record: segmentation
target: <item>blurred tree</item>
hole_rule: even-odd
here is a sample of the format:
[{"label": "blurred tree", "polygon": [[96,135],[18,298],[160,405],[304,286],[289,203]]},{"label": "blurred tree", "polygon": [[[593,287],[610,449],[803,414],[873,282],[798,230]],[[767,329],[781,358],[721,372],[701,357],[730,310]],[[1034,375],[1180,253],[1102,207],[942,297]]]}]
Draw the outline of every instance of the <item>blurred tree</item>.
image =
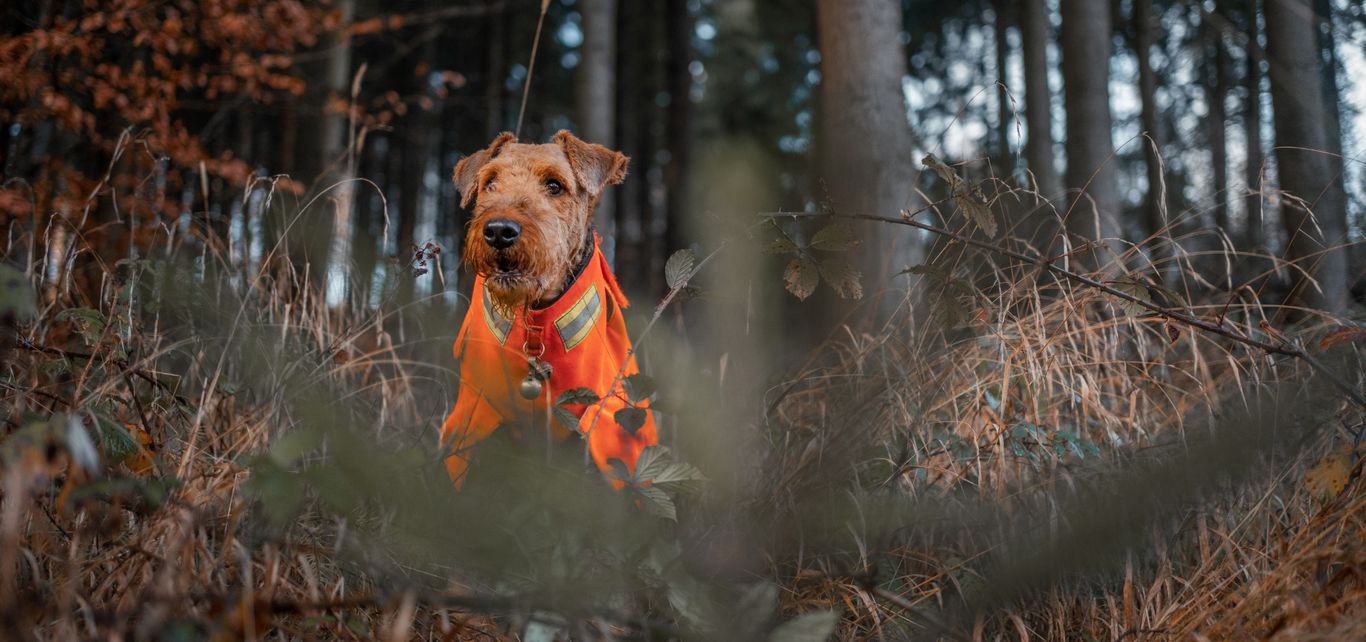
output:
[{"label": "blurred tree", "polygon": [[[1053,116],[1052,109],[1052,93],[1049,87],[1047,53],[1050,37],[1049,13],[1046,0],[1023,0],[1021,27],[1025,91],[1025,108],[1027,124],[1025,155],[1038,192],[1045,198],[1056,198],[1063,193],[1061,181],[1055,162],[1055,145],[1052,133]],[[1036,242],[1051,237],[1056,230],[1052,213],[1041,207],[1034,219],[1032,237]]]},{"label": "blurred tree", "polygon": [[[1334,174],[1329,152],[1328,116],[1322,88],[1323,76],[1315,13],[1309,0],[1265,0],[1267,55],[1271,65],[1271,84],[1280,189],[1288,198],[1281,198],[1281,219],[1288,238],[1285,258],[1296,263],[1289,302],[1339,310],[1344,306],[1348,284],[1345,252],[1341,247],[1345,242],[1345,213],[1338,198],[1341,176]],[[1309,279],[1317,279],[1317,288]]]},{"label": "blurred tree", "polygon": [[[1075,194],[1070,201],[1067,223],[1068,231],[1089,240],[1117,238],[1121,234],[1120,205],[1116,175],[1109,94],[1112,25],[1109,0],[1060,0],[1062,20],[1060,37],[1067,127],[1066,146],[1067,155],[1066,176],[1067,188]],[[1111,258],[1091,252],[1093,258],[1081,260],[1092,266]]]},{"label": "blurred tree", "polygon": [[[909,206],[914,196],[910,179],[914,172],[913,143],[902,92],[902,79],[906,74],[906,62],[899,39],[902,14],[900,3],[894,0],[820,0],[817,4],[822,83],[820,88],[822,137],[821,164],[831,202],[837,211],[890,216]],[[894,259],[899,263],[912,264],[918,262],[918,247],[896,248],[887,234],[865,236],[863,265],[873,292],[888,274],[882,262],[891,258],[893,249],[904,249]]]},{"label": "blurred tree", "polygon": [[[615,131],[617,72],[617,0],[580,0],[579,7],[583,37],[581,61],[578,70],[578,110],[579,136],[587,141],[615,148],[616,144]],[[615,237],[615,190],[606,190],[600,200],[595,222],[600,233],[608,240]]]},{"label": "blurred tree", "polygon": [[1228,93],[1230,60],[1224,42],[1222,25],[1227,23],[1226,0],[1215,3],[1215,12],[1202,16],[1202,30],[1206,43],[1206,65],[1204,66],[1207,116],[1206,120],[1211,161],[1213,201],[1213,222],[1216,228],[1224,233],[1230,233],[1228,204],[1230,197],[1227,170],[1228,162],[1226,124],[1226,101]]},{"label": "blurred tree", "polygon": [[1265,157],[1262,138],[1262,94],[1261,90],[1263,53],[1258,22],[1259,10],[1259,0],[1246,0],[1243,16],[1245,33],[1243,123],[1246,149],[1245,178],[1248,192],[1245,201],[1246,217],[1243,247],[1250,250],[1266,244],[1265,221],[1263,213],[1262,174]]},{"label": "blurred tree", "polygon": [[994,0],[992,6],[993,46],[997,88],[995,92],[997,98],[996,113],[996,157],[1000,163],[997,172],[1002,176],[1011,176],[1014,172],[1014,157],[1010,144],[1010,133],[1013,123],[1009,89],[1010,84],[1007,63],[1009,51],[1008,33],[1011,17],[1009,13],[1011,4],[1006,0]]},{"label": "blurred tree", "polygon": [[1152,64],[1152,52],[1154,44],[1154,31],[1157,27],[1153,12],[1153,0],[1134,0],[1130,34],[1138,68],[1142,131],[1150,140],[1142,140],[1146,168],[1147,188],[1144,204],[1144,232],[1149,236],[1159,233],[1166,225],[1164,196],[1162,192],[1165,183],[1160,155],[1164,142],[1159,123],[1159,109],[1156,98],[1157,80]]},{"label": "blurred tree", "polygon": [[667,217],[662,248],[668,253],[682,247],[681,236],[688,211],[690,183],[688,179],[694,134],[692,125],[693,115],[693,79],[691,67],[695,63],[692,40],[695,23],[688,6],[688,0],[666,0],[668,57],[667,62],[667,82],[669,97],[667,139],[669,158],[664,170],[664,179],[667,192]]}]

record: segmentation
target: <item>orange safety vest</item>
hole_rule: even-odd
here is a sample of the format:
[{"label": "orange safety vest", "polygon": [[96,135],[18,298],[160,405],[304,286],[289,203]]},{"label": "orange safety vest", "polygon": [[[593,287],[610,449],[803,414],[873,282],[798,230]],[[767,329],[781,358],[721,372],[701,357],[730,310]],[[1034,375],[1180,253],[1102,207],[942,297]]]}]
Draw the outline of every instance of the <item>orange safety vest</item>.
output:
[{"label": "orange safety vest", "polygon": [[[602,399],[591,405],[570,405],[565,407],[579,417],[578,433],[587,435],[589,452],[596,466],[605,473],[611,470],[609,460],[620,459],[633,474],[639,454],[648,446],[659,443],[652,413],[647,411],[645,423],[633,434],[615,421],[615,412],[628,406],[621,382],[608,391],[624,362],[623,378],[638,372],[621,310],[629,306],[595,240],[594,253],[580,276],[553,304],[541,309],[527,309],[523,318],[509,319],[494,308],[481,276],[476,277],[471,303],[454,345],[454,354],[461,370],[456,405],[441,427],[441,444],[454,453],[445,460],[447,471],[457,487],[462,485],[470,463],[471,448],[505,423],[516,422],[529,427],[547,421],[547,407],[564,391],[579,388],[590,389]],[[529,370],[527,351],[534,355],[536,346],[545,347],[540,359],[552,366],[552,374],[537,399],[525,400],[517,390]],[[564,442],[571,434],[559,421],[549,419],[554,439]],[[612,481],[618,489],[624,484]]]}]

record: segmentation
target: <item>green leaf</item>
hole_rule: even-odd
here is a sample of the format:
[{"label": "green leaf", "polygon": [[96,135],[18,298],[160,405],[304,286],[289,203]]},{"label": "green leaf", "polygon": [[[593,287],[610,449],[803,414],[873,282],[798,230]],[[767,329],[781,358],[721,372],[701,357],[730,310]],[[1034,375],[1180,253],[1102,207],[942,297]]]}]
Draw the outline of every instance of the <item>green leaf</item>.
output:
[{"label": "green leaf", "polygon": [[645,409],[634,407],[625,407],[616,411],[614,415],[616,422],[633,435],[644,425],[647,415]]},{"label": "green leaf", "polygon": [[635,403],[639,403],[646,400],[656,392],[657,388],[656,382],[649,376],[641,373],[637,373],[623,379],[623,386],[627,395],[631,402]]},{"label": "green leaf", "polygon": [[251,474],[247,481],[246,488],[260,502],[265,518],[273,525],[282,526],[290,522],[295,516],[304,499],[305,485],[302,477],[275,464],[270,457],[259,457],[254,459],[251,466]]},{"label": "green leaf", "polygon": [[841,223],[833,223],[819,230],[813,236],[810,244],[812,248],[825,251],[846,251],[857,247],[861,242],[849,226]]},{"label": "green leaf", "polygon": [[1186,308],[1186,304],[1182,296],[1173,290],[1162,285],[1153,283],[1148,285],[1150,291],[1156,292],[1163,299],[1162,304],[1166,307]]},{"label": "green leaf", "polygon": [[674,252],[667,261],[665,268],[667,285],[671,290],[685,286],[692,275],[696,259],[694,252],[690,249],[685,249]]},{"label": "green leaf", "polygon": [[656,445],[645,448],[637,460],[635,472],[631,480],[633,487],[650,487],[677,492],[695,492],[700,490],[701,483],[706,481],[706,477],[695,467],[684,462],[672,462],[669,457],[670,451],[666,446]]},{"label": "green leaf", "polygon": [[807,613],[787,621],[775,628],[768,638],[769,642],[825,642],[834,634],[838,619],[835,612],[826,610]]},{"label": "green leaf", "polygon": [[39,368],[41,373],[48,376],[57,376],[70,372],[71,364],[69,360],[62,356],[57,356],[46,360],[41,363]]},{"label": "green leaf", "polygon": [[785,254],[789,254],[797,251],[797,246],[785,237],[779,237],[771,241],[764,250],[764,253],[774,255]]},{"label": "green leaf", "polygon": [[824,281],[835,290],[842,299],[861,299],[863,292],[861,281],[861,273],[849,264],[843,261],[823,261],[818,268]]},{"label": "green leaf", "polygon": [[98,311],[88,308],[67,308],[56,315],[55,320],[72,322],[77,332],[81,334],[87,345],[93,345],[97,343],[106,326],[106,320]]},{"label": "green leaf", "polygon": [[607,461],[610,471],[607,473],[609,478],[625,482],[631,481],[631,475],[627,466],[621,459],[613,458]]},{"label": "green leaf", "polygon": [[[1146,285],[1140,282],[1125,280],[1116,280],[1109,284],[1112,288],[1143,302],[1152,303],[1151,296]],[[1116,300],[1123,312],[1130,316],[1139,316],[1149,312],[1148,308],[1136,302],[1121,298]]]},{"label": "green leaf", "polygon": [[800,300],[805,300],[814,292],[819,282],[819,270],[815,262],[807,258],[798,257],[790,261],[784,273],[784,284],[786,289]]},{"label": "green leaf", "polygon": [[556,400],[556,405],[590,405],[600,401],[599,395],[589,388],[581,387],[564,391],[559,394]]},{"label": "green leaf", "polygon": [[322,432],[311,428],[296,428],[285,433],[270,446],[269,456],[278,466],[285,467],[291,465],[304,455],[321,445],[323,438]]},{"label": "green leaf", "polygon": [[10,265],[0,265],[0,319],[8,323],[25,321],[36,317],[36,295],[31,283],[22,271]]},{"label": "green leaf", "polygon": [[124,426],[101,413],[92,413],[100,436],[102,449],[111,461],[121,461],[134,454],[139,450],[139,444],[128,432]]},{"label": "green leaf", "polygon": [[667,468],[669,464],[668,457],[670,451],[668,447],[660,445],[652,445],[643,449],[636,462],[636,471],[633,479],[638,482],[642,482],[652,480]]},{"label": "green leaf", "polygon": [[635,492],[642,498],[642,505],[647,512],[653,515],[671,520],[676,521],[676,508],[672,499],[663,489],[651,487],[636,488]]},{"label": "green leaf", "polygon": [[368,626],[364,621],[357,617],[352,617],[347,620],[347,627],[355,634],[362,637],[370,637],[370,631]]},{"label": "green leaf", "polygon": [[557,422],[572,433],[578,433],[580,429],[579,424],[581,417],[570,410],[562,406],[557,406],[552,409],[552,415]]}]

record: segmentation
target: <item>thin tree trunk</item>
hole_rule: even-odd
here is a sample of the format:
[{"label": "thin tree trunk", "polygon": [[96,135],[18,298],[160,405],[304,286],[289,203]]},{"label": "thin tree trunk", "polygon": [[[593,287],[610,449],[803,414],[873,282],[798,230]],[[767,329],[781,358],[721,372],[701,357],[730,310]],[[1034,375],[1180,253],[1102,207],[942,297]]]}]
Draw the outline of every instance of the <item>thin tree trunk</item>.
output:
[{"label": "thin tree trunk", "polygon": [[[327,301],[330,305],[337,305],[345,300],[352,274],[352,253],[354,209],[354,190],[349,180],[354,174],[355,157],[359,150],[350,149],[349,114],[323,109],[320,146],[317,151],[325,165],[338,167],[337,171],[325,171],[323,184],[315,187],[325,188],[338,183],[333,201],[334,209],[333,225],[330,231],[331,244],[328,256],[326,277]],[[326,61],[324,80],[327,94],[349,101],[351,80],[351,49],[348,28],[354,18],[355,0],[338,0],[337,8],[341,15],[340,25]]]},{"label": "thin tree trunk", "polygon": [[[1220,29],[1210,27],[1206,30],[1214,51],[1210,57],[1209,82],[1207,86],[1207,120],[1211,159],[1214,203],[1213,214],[1215,226],[1225,233],[1229,232],[1226,117],[1225,112],[1225,102],[1228,89],[1229,61]],[[1216,3],[1216,10],[1223,4]],[[1209,17],[1204,24],[1209,25]]]},{"label": "thin tree trunk", "polygon": [[[903,22],[901,4],[896,0],[819,0],[817,6],[822,79],[820,88],[821,124],[823,130],[822,171],[834,207],[839,211],[891,214],[909,206],[912,200],[913,142],[901,87],[907,68],[903,48],[899,40]],[[896,249],[887,235],[870,235],[864,239],[863,266],[870,292],[877,292],[885,282],[888,270],[883,264]],[[919,248],[911,245],[894,258],[897,264],[913,264],[918,261]]]},{"label": "thin tree trunk", "polygon": [[668,110],[668,129],[666,139],[669,151],[669,160],[664,169],[664,177],[667,193],[666,222],[663,243],[665,252],[670,253],[681,248],[681,234],[687,213],[689,184],[688,179],[692,140],[691,130],[692,114],[692,76],[689,67],[692,60],[692,40],[693,22],[686,0],[667,0],[666,21],[668,54],[667,69],[667,84],[671,98]]},{"label": "thin tree trunk", "polygon": [[[1049,86],[1047,52],[1050,36],[1048,9],[1046,0],[1024,0],[1021,19],[1021,28],[1025,91],[1024,97],[1027,134],[1025,145],[1025,157],[1038,194],[1047,199],[1057,198],[1062,192],[1062,185],[1055,161],[1055,145],[1052,133],[1052,94]],[[1025,236],[1037,242],[1045,242],[1056,233],[1056,221],[1050,208],[1040,207],[1029,223],[1030,230]]]},{"label": "thin tree trunk", "polygon": [[1246,20],[1247,50],[1245,54],[1245,87],[1246,95],[1243,118],[1247,153],[1246,154],[1245,179],[1247,189],[1244,249],[1252,250],[1266,244],[1265,221],[1263,214],[1262,183],[1262,168],[1265,158],[1262,139],[1261,78],[1262,50],[1259,37],[1260,31],[1258,26],[1259,0],[1246,0]]},{"label": "thin tree trunk", "polygon": [[[580,137],[591,142],[615,148],[617,28],[617,0],[580,0],[583,33],[582,58],[578,71],[578,107]],[[595,220],[598,231],[606,238],[616,237],[613,199],[615,194],[614,190],[606,190],[602,195]]]},{"label": "thin tree trunk", "polygon": [[1167,226],[1163,189],[1165,185],[1160,154],[1164,142],[1159,121],[1159,109],[1156,103],[1156,76],[1151,63],[1155,23],[1152,8],[1152,0],[1134,0],[1133,10],[1134,48],[1138,66],[1141,107],[1140,117],[1142,129],[1150,140],[1142,141],[1144,151],[1147,183],[1144,209],[1145,217],[1145,232],[1150,236],[1161,233]]},{"label": "thin tree trunk", "polygon": [[1345,241],[1345,217],[1340,198],[1342,177],[1334,175],[1332,160],[1323,152],[1329,148],[1327,120],[1329,116],[1324,103],[1322,64],[1314,11],[1309,0],[1266,0],[1265,7],[1268,57],[1271,63],[1271,82],[1280,190],[1304,202],[1300,203],[1288,198],[1281,199],[1281,216],[1288,238],[1286,258],[1318,281],[1317,289],[1296,269],[1288,303],[1339,310],[1345,302],[1347,285],[1345,251],[1339,248]]},{"label": "thin tree trunk", "polygon": [[633,259],[629,245],[629,230],[636,228],[643,219],[640,192],[646,189],[644,165],[647,161],[641,153],[645,142],[640,139],[639,117],[645,107],[640,98],[648,92],[642,87],[647,81],[648,60],[644,53],[649,40],[644,32],[648,24],[649,3],[628,2],[619,8],[617,24],[618,42],[622,49],[631,51],[633,55],[617,57],[616,63],[618,86],[616,97],[615,139],[616,147],[631,158],[627,179],[620,187],[614,203],[598,207],[599,218],[611,219],[614,232],[613,245],[603,249],[612,251],[611,261],[626,266]]},{"label": "thin tree trunk", "polygon": [[[1120,207],[1111,135],[1112,127],[1108,86],[1112,28],[1109,0],[1061,0],[1062,23],[1060,36],[1067,122],[1067,158],[1066,185],[1073,194],[1066,224],[1071,233],[1088,240],[1117,238],[1121,234]],[[1113,259],[1098,248],[1082,261],[1094,267]],[[1110,244],[1111,253],[1118,253],[1117,244]]]},{"label": "thin tree trunk", "polygon": [[1011,176],[1014,172],[1014,158],[1010,148],[1009,135],[1013,122],[1008,90],[1009,78],[1007,69],[1008,49],[1007,34],[1010,20],[1006,14],[1009,3],[1004,0],[996,0],[993,9],[993,14],[995,67],[998,85],[997,90],[997,155],[1001,164],[999,171],[1001,176]]},{"label": "thin tree trunk", "polygon": [[[1319,44],[1325,64],[1322,68],[1323,76],[1322,86],[1324,107],[1328,117],[1325,121],[1327,142],[1325,149],[1330,153],[1329,160],[1334,179],[1322,198],[1323,208],[1334,217],[1342,220],[1343,237],[1344,243],[1346,238],[1347,198],[1345,190],[1346,170],[1343,152],[1341,124],[1342,120],[1340,91],[1338,81],[1339,60],[1336,53],[1336,43],[1333,8],[1330,0],[1315,0],[1315,9],[1319,22]],[[1362,256],[1362,249],[1358,246],[1342,250],[1351,269],[1346,278],[1346,288],[1350,290],[1362,277],[1363,271],[1354,259]]]}]

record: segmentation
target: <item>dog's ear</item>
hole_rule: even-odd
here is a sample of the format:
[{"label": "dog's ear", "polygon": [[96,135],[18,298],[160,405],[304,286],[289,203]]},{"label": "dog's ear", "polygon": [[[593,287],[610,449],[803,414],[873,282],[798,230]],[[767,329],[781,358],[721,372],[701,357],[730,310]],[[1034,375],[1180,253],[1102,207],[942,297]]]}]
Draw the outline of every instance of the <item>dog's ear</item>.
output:
[{"label": "dog's ear", "polygon": [[567,158],[579,186],[593,198],[597,198],[606,186],[620,183],[625,179],[630,158],[620,152],[611,150],[604,146],[585,142],[566,130],[561,130],[553,137],[553,141],[560,145]]},{"label": "dog's ear", "polygon": [[453,174],[453,181],[456,189],[461,195],[460,206],[467,209],[473,202],[478,189],[475,180],[480,169],[490,160],[497,156],[503,145],[510,142],[516,142],[516,136],[509,132],[504,132],[494,139],[488,147],[460,160],[455,167]]}]

